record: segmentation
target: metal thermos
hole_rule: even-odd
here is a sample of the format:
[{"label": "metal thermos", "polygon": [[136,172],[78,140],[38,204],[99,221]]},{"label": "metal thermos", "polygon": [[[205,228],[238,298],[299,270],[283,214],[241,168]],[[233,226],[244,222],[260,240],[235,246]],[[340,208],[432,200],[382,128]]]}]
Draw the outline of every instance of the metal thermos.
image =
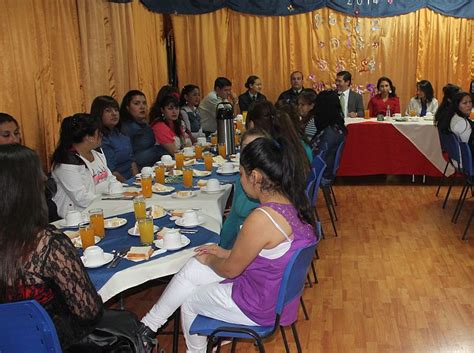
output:
[{"label": "metal thermos", "polygon": [[234,126],[233,108],[231,104],[227,102],[222,102],[217,104],[216,109],[217,131],[218,144],[224,144],[225,142],[227,155],[235,154]]}]

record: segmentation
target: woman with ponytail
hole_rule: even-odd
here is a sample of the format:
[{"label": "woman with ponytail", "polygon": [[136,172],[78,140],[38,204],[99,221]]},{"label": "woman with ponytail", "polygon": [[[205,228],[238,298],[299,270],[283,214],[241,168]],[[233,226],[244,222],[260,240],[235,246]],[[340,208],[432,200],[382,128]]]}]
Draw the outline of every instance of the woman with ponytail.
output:
[{"label": "woman with ponytail", "polygon": [[107,162],[103,153],[96,150],[101,146],[102,135],[98,118],[89,114],[79,113],[63,119],[61,127],[59,144],[53,154],[53,169],[52,174],[57,186],[57,192],[53,199],[57,206],[59,216],[64,218],[68,211],[75,210],[81,211],[88,207],[97,196],[108,190],[109,178],[112,174],[107,166]]},{"label": "woman with ponytail", "polygon": [[[240,162],[241,183],[246,195],[259,201],[260,205],[246,219],[240,231],[232,250],[226,250],[216,245],[208,245],[196,249],[197,255],[186,264],[179,273],[175,275],[158,301],[142,320],[140,331],[145,338],[150,339],[154,337],[156,330],[162,326],[177,308],[181,306],[182,324],[188,352],[206,352],[206,336],[190,335],[189,330],[194,319],[200,314],[228,322],[249,325],[273,325],[277,295],[286,265],[295,251],[316,242],[314,214],[304,191],[305,185],[305,176],[301,171],[300,158],[291,147],[290,143],[285,137],[271,138],[260,137],[253,140],[242,150]],[[286,306],[281,318],[281,324],[285,325],[296,319],[299,302],[299,298]]]}]

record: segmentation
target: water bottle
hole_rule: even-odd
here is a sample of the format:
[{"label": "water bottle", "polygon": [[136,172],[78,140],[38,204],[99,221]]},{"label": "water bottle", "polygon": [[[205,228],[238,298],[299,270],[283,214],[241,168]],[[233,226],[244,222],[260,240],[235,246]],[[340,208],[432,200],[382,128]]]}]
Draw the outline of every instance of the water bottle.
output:
[{"label": "water bottle", "polygon": [[390,107],[388,104],[386,111],[386,115],[387,117],[391,117],[391,112]]}]

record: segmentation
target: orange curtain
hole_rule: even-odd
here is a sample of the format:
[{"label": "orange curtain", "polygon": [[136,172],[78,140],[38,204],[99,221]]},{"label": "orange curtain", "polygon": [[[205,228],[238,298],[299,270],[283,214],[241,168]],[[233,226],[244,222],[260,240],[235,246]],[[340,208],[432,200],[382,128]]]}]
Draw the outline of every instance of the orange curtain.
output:
[{"label": "orange curtain", "polygon": [[45,166],[49,165],[49,158],[57,143],[60,124],[64,117],[77,112],[89,111],[93,97],[100,95],[113,95],[119,102],[128,89],[141,89],[151,102],[160,87],[167,83],[166,50],[163,34],[163,16],[149,11],[137,1],[129,4],[115,4],[102,0],[95,1],[85,0],[5,0],[0,15],[0,45],[2,49],[0,53],[0,96],[0,111],[9,113],[17,118],[21,126],[23,142],[38,151],[43,160]]},{"label": "orange curtain", "polygon": [[[426,8],[409,14],[387,18],[359,18],[348,16],[326,8],[309,13],[284,17],[262,17],[243,14],[224,9],[210,14],[189,16],[172,15],[175,37],[180,84],[193,83],[200,85],[204,94],[211,90],[215,78],[222,74],[232,80],[234,89],[239,94],[245,90],[244,83],[248,75],[255,74],[263,78],[264,92],[273,102],[282,91],[289,87],[289,72],[300,70],[305,74],[305,87],[313,86],[331,88],[336,72],[344,69],[353,73],[353,86],[365,91],[368,84],[375,84],[379,76],[386,75],[392,79],[400,97],[403,111],[415,89],[415,83],[422,79],[429,79],[435,87],[437,97],[441,98],[442,86],[448,82],[456,83],[467,90],[470,80],[474,75],[473,20],[442,16]],[[364,103],[368,102],[371,93],[364,92]],[[307,78],[314,75],[313,81]]]}]

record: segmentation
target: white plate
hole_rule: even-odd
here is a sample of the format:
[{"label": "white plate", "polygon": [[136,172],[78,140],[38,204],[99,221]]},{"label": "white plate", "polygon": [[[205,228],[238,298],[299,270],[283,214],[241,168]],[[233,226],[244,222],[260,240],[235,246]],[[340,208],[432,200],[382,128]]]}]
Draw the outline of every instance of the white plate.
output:
[{"label": "white plate", "polygon": [[102,262],[93,264],[91,265],[87,265],[86,258],[83,256],[81,256],[81,259],[83,263],[86,268],[97,268],[102,266],[112,261],[114,256],[113,254],[104,252],[103,257],[104,255],[104,259]]},{"label": "white plate", "polygon": [[171,195],[171,197],[179,199],[188,199],[196,196],[197,195],[195,191],[186,191],[189,193],[185,196],[182,196],[176,192]]},{"label": "white plate", "polygon": [[167,193],[171,192],[175,190],[175,187],[169,186],[162,186],[162,188],[161,190],[157,189],[156,185],[155,183],[152,187],[152,192],[155,193],[161,194],[162,193]]},{"label": "white plate", "polygon": [[168,176],[181,176],[183,175],[183,171],[178,169],[173,169],[173,170],[165,172],[165,175]]},{"label": "white plate", "polygon": [[209,190],[207,189],[207,185],[202,187],[201,188],[200,190],[206,193],[213,194],[219,193],[225,190],[225,187],[221,185],[219,185],[219,189],[215,190]]},{"label": "white plate", "polygon": [[63,219],[58,222],[58,226],[61,228],[78,228],[79,224],[79,223],[83,223],[85,221],[83,220],[82,220],[79,222],[78,223],[69,225],[65,223],[65,220]]},{"label": "white plate", "polygon": [[109,229],[115,229],[120,227],[126,224],[127,222],[127,220],[123,218],[113,217],[115,218],[105,219],[104,222],[104,228]]},{"label": "white plate", "polygon": [[105,196],[111,198],[120,198],[124,196],[124,195],[123,191],[122,193],[111,193],[105,192],[101,194],[103,195],[101,196]]},{"label": "white plate", "polygon": [[198,216],[198,223],[194,224],[188,225],[183,224],[183,219],[179,217],[175,220],[175,224],[178,226],[186,228],[191,228],[195,227],[204,223],[205,221],[204,217],[200,216]]},{"label": "white plate", "polygon": [[213,172],[209,171],[193,170],[193,176],[196,177],[205,177],[211,175],[211,173]]},{"label": "white plate", "polygon": [[221,168],[219,168],[217,169],[217,173],[223,175],[230,175],[235,174],[240,172],[239,167],[234,166],[234,170],[231,172],[223,172]]},{"label": "white plate", "polygon": [[[135,232],[135,227],[133,227],[128,230],[128,234],[132,236],[136,236],[139,237],[140,235],[140,233],[139,232]],[[153,233],[156,233],[159,229],[159,227],[155,225],[153,227]]]},{"label": "white plate", "polygon": [[190,239],[186,237],[187,236],[181,234],[181,245],[180,245],[176,247],[169,248],[164,246],[163,241],[163,239],[158,239],[154,241],[154,245],[158,248],[166,250],[176,250],[182,248],[186,246],[190,243]]}]

